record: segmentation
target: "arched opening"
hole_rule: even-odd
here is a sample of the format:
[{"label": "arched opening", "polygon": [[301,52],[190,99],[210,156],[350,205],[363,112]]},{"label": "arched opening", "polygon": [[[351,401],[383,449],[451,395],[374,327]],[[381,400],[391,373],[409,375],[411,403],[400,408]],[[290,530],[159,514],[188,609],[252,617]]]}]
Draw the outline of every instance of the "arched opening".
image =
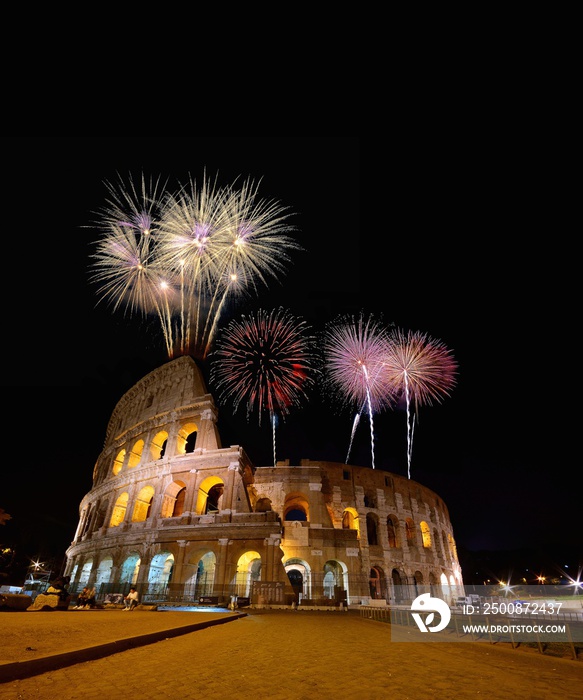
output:
[{"label": "arched opening", "polygon": [[398,522],[394,516],[387,516],[387,530],[389,546],[392,548],[396,548],[400,547],[400,544],[398,534]]},{"label": "arched opening", "polygon": [[307,521],[307,516],[304,510],[300,507],[296,507],[291,509],[286,512],[285,517],[285,521],[299,521],[303,522]]},{"label": "arched opening", "polygon": [[424,548],[431,548],[431,535],[429,525],[424,521],[420,522],[420,527],[422,539],[422,544]]},{"label": "arched opening", "polygon": [[168,486],[164,494],[160,514],[161,518],[178,517],[184,512],[184,506],[186,494],[186,485],[181,481],[175,481]]},{"label": "arched opening", "polygon": [[242,597],[251,597],[254,582],[261,580],[261,558],[259,553],[255,551],[247,551],[238,558],[235,585],[235,595]]},{"label": "arched opening", "polygon": [[169,435],[167,431],[163,430],[158,432],[153,439],[151,445],[150,449],[151,455],[151,459],[155,460],[163,458],[166,450],[168,437]]},{"label": "arched opening", "polygon": [[157,554],[153,557],[149,568],[148,577],[148,590],[147,594],[151,600],[166,594],[167,587],[171,580],[174,563],[174,556],[168,552],[162,552]]},{"label": "arched opening", "polygon": [[285,563],[284,567],[293,590],[295,602],[298,604],[304,599],[312,599],[312,590],[311,571],[307,563],[301,559],[291,558]]},{"label": "arched opening", "polygon": [[212,552],[207,552],[198,562],[197,566],[195,592],[195,597],[199,598],[203,596],[209,596],[213,593],[216,564],[216,555]]},{"label": "arched opening", "polygon": [[[224,483],[218,476],[209,476],[201,483],[198,490],[196,508],[196,514],[199,515],[216,512],[220,510],[220,500],[224,491]],[[221,488],[212,488],[216,486]]]},{"label": "arched opening", "polygon": [[255,512],[268,512],[272,510],[272,504],[270,498],[259,498],[256,503],[255,508]]},{"label": "arched opening", "polygon": [[391,570],[391,577],[393,586],[394,598],[396,603],[401,602],[406,597],[404,593],[403,588],[402,578],[400,572],[396,569]]},{"label": "arched opening", "polygon": [[418,570],[414,572],[413,580],[415,595],[416,598],[419,595],[424,592],[423,589],[424,578],[422,573]]},{"label": "arched opening", "polygon": [[380,600],[384,598],[384,576],[382,570],[378,567],[371,567],[369,579],[370,597],[375,600]]},{"label": "arched opening", "polygon": [[283,509],[284,515],[284,521],[300,521],[304,522],[309,520],[309,506],[308,501],[302,493],[295,492],[287,495],[285,500]]},{"label": "arched opening", "polygon": [[118,497],[114,506],[109,526],[112,527],[116,527],[120,525],[124,520],[127,508],[129,498],[129,494],[125,492]]},{"label": "arched opening", "polygon": [[113,561],[111,557],[105,557],[99,564],[96,574],[95,585],[96,591],[99,593],[102,587],[107,585],[109,583],[111,575],[113,565]]},{"label": "arched opening", "polygon": [[149,517],[151,509],[152,501],[154,494],[154,488],[151,486],[146,486],[141,489],[136,498],[132,518],[132,522],[143,522]]},{"label": "arched opening", "polygon": [[342,564],[335,560],[328,560],[324,566],[323,589],[324,598],[335,601],[335,603],[339,604],[347,600],[347,592],[345,582],[345,571]]},{"label": "arched opening", "polygon": [[128,462],[128,468],[133,468],[137,467],[141,459],[144,446],[144,440],[141,439],[136,441],[129,455]]},{"label": "arched opening", "polygon": [[359,529],[360,525],[358,513],[355,508],[349,507],[344,510],[342,518],[342,529],[353,529],[357,531],[359,538],[360,536]]},{"label": "arched opening", "polygon": [[93,564],[93,560],[89,558],[83,565],[80,575],[78,583],[78,591],[88,584],[89,579],[91,572]]},{"label": "arched opening", "polygon": [[219,483],[212,486],[209,491],[206,506],[206,513],[218,513],[220,509],[219,504],[220,500],[223,495],[225,487],[223,483]]},{"label": "arched opening", "polygon": [[375,515],[368,513],[366,517],[367,533],[368,544],[372,546],[378,545],[378,539],[377,524]]},{"label": "arched opening", "polygon": [[183,454],[192,453],[195,449],[198,426],[193,422],[189,422],[182,426],[177,436],[177,448],[178,454]]},{"label": "arched opening", "polygon": [[415,545],[416,541],[415,524],[411,518],[407,518],[405,521],[406,537],[408,545]]},{"label": "arched opening", "polygon": [[121,471],[127,450],[123,449],[118,452],[118,453],[113,463],[112,471],[113,475],[117,475]]},{"label": "arched opening", "polygon": [[120,583],[127,584],[124,592],[128,591],[130,585],[135,585],[137,581],[141,560],[139,554],[135,553],[131,553],[125,560],[122,565],[120,576]]}]

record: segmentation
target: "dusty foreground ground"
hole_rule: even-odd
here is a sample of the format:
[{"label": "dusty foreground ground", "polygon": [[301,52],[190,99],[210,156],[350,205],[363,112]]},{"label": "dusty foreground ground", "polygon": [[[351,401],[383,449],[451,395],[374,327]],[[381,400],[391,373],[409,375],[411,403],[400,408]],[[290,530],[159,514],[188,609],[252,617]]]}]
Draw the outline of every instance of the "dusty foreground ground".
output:
[{"label": "dusty foreground ground", "polygon": [[[360,618],[357,613],[280,611],[250,611],[246,617],[142,646],[30,677],[0,684],[0,700],[52,700],[59,697],[69,700],[147,700],[204,698],[208,700],[336,700],[340,698],[362,700],[398,698],[402,700],[463,700],[467,698],[522,700],[583,700],[583,661],[544,656],[536,651],[472,642],[391,642],[388,624]],[[88,641],[104,643],[136,633],[180,627],[200,621],[202,613],[94,611],[0,614],[0,663],[41,651],[84,645]],[[26,651],[27,646],[37,647],[36,651]]]},{"label": "dusty foreground ground", "polygon": [[20,662],[45,656],[65,653],[71,651],[174,628],[179,628],[211,620],[225,618],[224,614],[204,613],[133,611],[127,614],[121,610],[101,610],[79,611],[70,611],[0,612],[0,666],[8,662]]}]

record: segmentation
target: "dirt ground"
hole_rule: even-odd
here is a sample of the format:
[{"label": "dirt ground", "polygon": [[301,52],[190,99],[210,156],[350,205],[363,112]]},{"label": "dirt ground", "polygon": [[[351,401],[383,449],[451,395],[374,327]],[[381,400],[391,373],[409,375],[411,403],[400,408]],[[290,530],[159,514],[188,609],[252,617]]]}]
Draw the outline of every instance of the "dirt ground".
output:
[{"label": "dirt ground", "polygon": [[224,614],[209,613],[165,612],[160,613],[135,611],[127,614],[121,610],[76,610],[62,611],[39,611],[9,612],[0,613],[0,664],[11,662],[18,662],[53,654],[60,654],[90,646],[104,644],[137,635],[152,633],[171,628],[181,627],[204,621],[223,618]]}]

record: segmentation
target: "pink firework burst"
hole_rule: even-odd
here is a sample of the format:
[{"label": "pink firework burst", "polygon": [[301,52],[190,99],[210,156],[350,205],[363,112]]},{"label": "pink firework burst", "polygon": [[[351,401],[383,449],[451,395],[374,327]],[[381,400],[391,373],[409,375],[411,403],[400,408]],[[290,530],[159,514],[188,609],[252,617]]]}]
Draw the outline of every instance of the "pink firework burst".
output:
[{"label": "pink firework burst", "polygon": [[215,349],[211,354],[211,382],[215,385],[220,402],[231,401],[236,412],[242,404],[246,407],[247,419],[256,409],[260,426],[262,415],[266,412],[270,415],[274,436],[274,465],[275,461],[275,430],[277,415],[285,419],[293,407],[300,406],[314,382],[318,372],[315,368],[315,340],[305,322],[295,317],[288,311],[281,308],[270,312],[259,310],[256,315],[242,316],[240,321],[233,320],[220,332]]},{"label": "pink firework burst", "polygon": [[[343,404],[357,405],[358,410],[357,419],[366,405],[370,417],[372,464],[374,469],[374,446],[373,413],[390,406],[394,399],[393,389],[382,369],[388,349],[388,333],[381,321],[361,313],[358,319],[351,316],[339,317],[326,328],[323,344],[326,372],[325,385],[333,394],[339,396]],[[355,428],[358,422],[355,418]]]},{"label": "pink firework burst", "polygon": [[451,352],[442,341],[432,339],[426,333],[410,331],[406,333],[398,328],[389,334],[389,340],[383,364],[383,373],[397,395],[405,398],[407,407],[408,475],[410,479],[411,456],[415,415],[410,415],[412,406],[416,415],[421,405],[432,405],[433,401],[441,402],[444,397],[448,396],[455,385],[458,366]]}]

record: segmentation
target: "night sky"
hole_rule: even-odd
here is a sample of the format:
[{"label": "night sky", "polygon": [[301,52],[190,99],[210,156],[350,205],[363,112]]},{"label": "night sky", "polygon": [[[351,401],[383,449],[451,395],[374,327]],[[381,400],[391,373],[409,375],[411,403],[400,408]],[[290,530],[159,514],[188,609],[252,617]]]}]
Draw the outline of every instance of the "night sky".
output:
[{"label": "night sky", "polygon": [[[0,486],[0,507],[13,516],[0,530],[0,541],[15,545],[31,556],[44,551],[62,555],[75,534],[80,500],[91,487],[92,470],[101,449],[109,416],[122,394],[147,373],[168,360],[158,325],[97,304],[96,289],[89,281],[90,251],[99,234],[92,224],[107,195],[104,181],[150,176],[182,185],[207,173],[223,187],[249,177],[259,183],[259,197],[288,206],[300,245],[286,274],[229,312],[233,318],[248,310],[284,307],[317,330],[339,315],[365,313],[406,330],[420,331],[446,344],[459,364],[458,384],[442,402],[421,409],[413,440],[411,478],[435,490],[448,505],[458,548],[471,551],[529,549],[545,552],[559,563],[581,559],[580,502],[575,481],[578,460],[567,456],[560,416],[568,409],[559,398],[563,376],[552,315],[559,282],[549,273],[557,269],[560,247],[550,224],[560,199],[551,171],[521,142],[452,128],[443,134],[401,135],[392,142],[353,137],[210,137],[204,138],[2,137],[5,180],[3,259],[5,267],[2,394],[5,447]],[[302,408],[293,410],[277,431],[277,459],[345,461],[354,414],[316,392]],[[406,417],[399,408],[374,415],[375,467],[406,476]],[[224,445],[241,444],[258,467],[272,464],[270,427],[220,408],[219,427]],[[350,463],[371,466],[369,420],[363,418],[355,436]]]}]

